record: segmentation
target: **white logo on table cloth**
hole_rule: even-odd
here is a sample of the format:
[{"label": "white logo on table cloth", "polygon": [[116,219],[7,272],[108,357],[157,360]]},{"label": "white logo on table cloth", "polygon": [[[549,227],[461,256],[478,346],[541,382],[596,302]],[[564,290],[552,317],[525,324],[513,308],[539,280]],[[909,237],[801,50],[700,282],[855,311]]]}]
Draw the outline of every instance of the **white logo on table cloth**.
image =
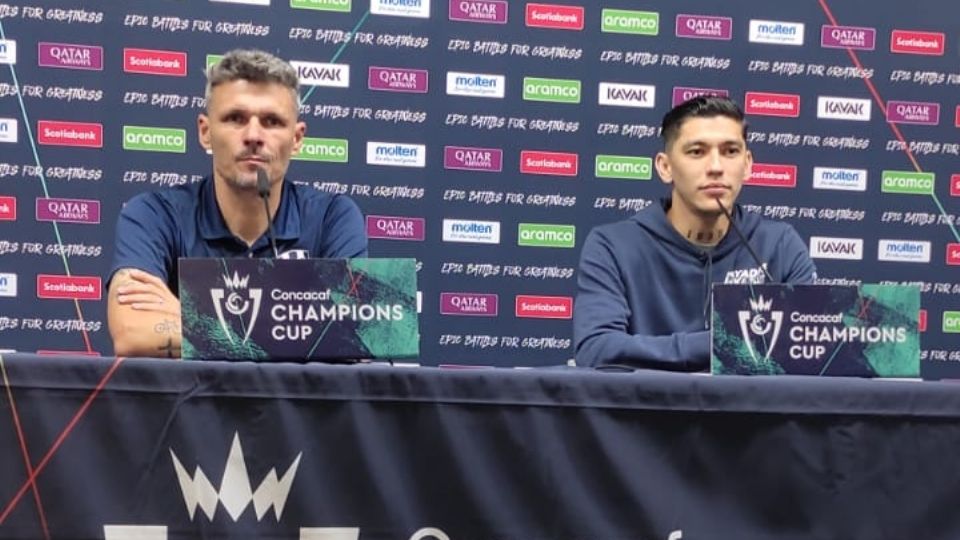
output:
[{"label": "white logo on table cloth", "polygon": [[750,299],[750,310],[738,310],[738,318],[743,339],[751,356],[755,362],[759,361],[758,356],[759,352],[754,344],[758,340],[764,344],[763,362],[769,361],[771,352],[775,349],[782,325],[783,319],[783,311],[771,311],[772,300],[765,300],[761,294],[756,300]]}]

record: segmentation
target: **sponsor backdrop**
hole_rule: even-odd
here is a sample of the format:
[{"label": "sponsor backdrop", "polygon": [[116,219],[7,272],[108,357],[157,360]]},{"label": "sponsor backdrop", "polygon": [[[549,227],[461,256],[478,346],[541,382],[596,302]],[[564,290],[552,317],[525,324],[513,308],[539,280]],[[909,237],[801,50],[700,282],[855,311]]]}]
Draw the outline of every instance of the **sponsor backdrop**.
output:
[{"label": "sponsor backdrop", "polygon": [[422,298],[422,364],[547,365],[572,358],[571,320],[579,248],[591,226],[627,217],[667,193],[652,171],[660,117],[673,103],[703,92],[723,93],[745,103],[757,165],[741,200],[750,211],[792,223],[807,240],[825,283],[913,283],[922,286],[921,352],[927,374],[944,375],[960,362],[960,243],[955,222],[960,194],[960,125],[957,7],[947,0],[758,2],[561,0],[551,3],[492,0],[249,0],[124,2],[0,1],[0,343],[0,347],[25,351],[111,353],[104,311],[104,276],[112,255],[113,223],[122,203],[138,192],[199,180],[210,171],[210,161],[196,140],[195,117],[203,108],[203,67],[233,47],[259,47],[294,61],[304,83],[302,112],[310,138],[290,169],[289,180],[354,197],[367,216],[372,256],[417,257]]}]

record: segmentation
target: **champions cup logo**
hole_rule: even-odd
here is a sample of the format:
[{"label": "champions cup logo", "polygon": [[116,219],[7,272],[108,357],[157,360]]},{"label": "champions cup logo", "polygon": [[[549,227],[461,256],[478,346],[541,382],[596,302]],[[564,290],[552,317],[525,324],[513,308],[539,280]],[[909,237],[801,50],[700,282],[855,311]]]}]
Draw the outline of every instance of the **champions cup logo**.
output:
[{"label": "champions cup logo", "polygon": [[280,520],[302,457],[302,451],[298,454],[282,476],[278,479],[276,469],[272,467],[257,488],[253,491],[238,433],[235,433],[224,468],[220,489],[214,488],[198,464],[192,477],[171,447],[170,454],[179,484],[191,521],[195,518],[198,505],[211,522],[216,512],[218,504],[222,504],[233,521],[237,522],[252,501],[258,523],[262,519],[269,509],[273,508],[276,521]]},{"label": "champions cup logo", "polygon": [[754,362],[761,361],[758,357],[759,350],[756,346],[757,341],[763,344],[763,362],[769,361],[771,352],[775,349],[782,327],[783,317],[783,311],[771,311],[772,300],[765,300],[761,294],[757,299],[749,299],[750,310],[738,310],[738,318],[742,337]]},{"label": "champions cup logo", "polygon": [[[213,288],[210,292],[213,303],[220,325],[231,344],[235,343],[234,338],[234,333],[224,314],[224,307],[227,313],[240,320],[246,330],[242,343],[246,343],[256,323],[260,308],[262,296],[262,288],[252,288],[248,290],[249,275],[242,278],[235,271],[233,276],[226,275],[222,276],[227,289],[219,288]],[[250,314],[244,321],[244,315],[248,313]],[[242,292],[246,290],[246,298]]]}]

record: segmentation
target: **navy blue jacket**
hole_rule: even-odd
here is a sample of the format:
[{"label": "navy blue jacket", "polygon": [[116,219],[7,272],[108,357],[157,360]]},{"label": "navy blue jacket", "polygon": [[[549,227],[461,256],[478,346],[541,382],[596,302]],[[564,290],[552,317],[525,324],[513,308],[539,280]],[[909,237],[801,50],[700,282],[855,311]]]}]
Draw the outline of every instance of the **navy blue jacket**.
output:
[{"label": "navy blue jacket", "polygon": [[[665,216],[671,200],[665,199],[659,204],[653,204],[627,220],[596,227],[589,233],[582,250],[578,278],[578,291],[574,311],[574,339],[578,364],[592,366],[618,364],[640,367],[690,371],[705,370],[709,363],[709,304],[711,283],[762,283],[766,280],[762,270],[734,231],[730,230],[715,248],[707,249],[696,246],[680,235]],[[800,236],[788,223],[764,219],[757,214],[745,213],[738,204],[734,211],[734,219],[776,282],[791,283],[812,283],[816,277],[816,269]]]}]

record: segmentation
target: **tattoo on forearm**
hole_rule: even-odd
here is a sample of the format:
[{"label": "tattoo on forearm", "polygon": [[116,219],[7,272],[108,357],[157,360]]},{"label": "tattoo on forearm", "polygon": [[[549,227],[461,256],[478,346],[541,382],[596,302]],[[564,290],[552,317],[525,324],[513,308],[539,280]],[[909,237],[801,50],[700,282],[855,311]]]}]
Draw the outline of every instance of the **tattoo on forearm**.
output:
[{"label": "tattoo on forearm", "polygon": [[165,319],[161,322],[155,324],[154,328],[154,332],[158,334],[179,334],[181,330],[180,324],[178,321],[171,319]]},{"label": "tattoo on forearm", "polygon": [[172,338],[168,338],[166,345],[159,347],[158,350],[162,353],[164,353],[167,358],[179,358],[181,354],[181,348],[174,345]]}]

